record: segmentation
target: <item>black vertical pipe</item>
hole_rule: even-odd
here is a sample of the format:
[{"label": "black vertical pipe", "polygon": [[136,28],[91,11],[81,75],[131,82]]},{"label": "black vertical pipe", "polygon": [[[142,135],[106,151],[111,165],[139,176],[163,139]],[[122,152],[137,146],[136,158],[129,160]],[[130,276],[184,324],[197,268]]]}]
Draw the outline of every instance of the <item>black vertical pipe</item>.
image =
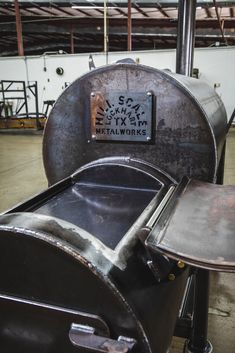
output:
[{"label": "black vertical pipe", "polygon": [[24,100],[26,115],[27,119],[29,116],[28,107],[27,94],[26,89],[26,85],[24,81],[22,81],[23,87]]},{"label": "black vertical pipe", "polygon": [[193,63],[194,46],[195,36],[195,29],[196,7],[196,0],[179,0],[178,17],[178,30],[177,39],[176,62],[176,72],[183,75],[190,76],[192,75]]},{"label": "black vertical pipe", "polygon": [[[207,339],[208,314],[209,296],[209,271],[200,269],[196,271],[195,280],[194,307],[193,318],[193,322],[190,340],[188,342],[185,352],[198,353],[207,353],[211,352],[211,346]],[[176,63],[176,72],[188,76],[192,76],[194,51],[195,33],[196,5],[196,0],[179,0],[178,17],[178,33],[177,40]]]},{"label": "black vertical pipe", "polygon": [[40,130],[41,128],[41,126],[39,118],[39,112],[38,97],[38,89],[37,82],[36,80],[34,85],[35,89],[35,102],[36,118],[36,122],[37,130]]},{"label": "black vertical pipe", "polygon": [[193,315],[193,326],[192,331],[191,338],[188,344],[188,352],[193,353],[212,353],[212,347],[210,343],[207,339],[208,314],[209,298],[209,271],[202,269],[198,269],[196,273],[195,290],[194,312]]},{"label": "black vertical pipe", "polygon": [[128,0],[128,46],[127,50],[130,51],[132,51],[132,26],[131,9],[132,5],[131,1],[133,0]]}]

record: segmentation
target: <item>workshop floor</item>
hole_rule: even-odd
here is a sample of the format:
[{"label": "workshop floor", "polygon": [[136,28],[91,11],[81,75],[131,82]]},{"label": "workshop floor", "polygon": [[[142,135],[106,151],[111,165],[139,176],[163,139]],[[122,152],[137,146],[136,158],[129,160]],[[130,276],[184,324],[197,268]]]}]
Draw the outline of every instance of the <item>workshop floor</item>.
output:
[{"label": "workshop floor", "polygon": [[[16,134],[12,135],[3,133],[0,136],[0,213],[29,197],[39,192],[47,187],[47,183],[43,168],[41,153],[42,136],[37,134],[29,135],[22,135]],[[211,278],[211,287],[209,317],[209,338],[214,348],[213,353],[235,353],[235,337],[234,333],[235,325],[235,274],[212,273]],[[227,146],[225,170],[225,184],[235,184],[235,129],[232,128],[227,140]],[[182,353],[183,342],[181,339],[174,339],[172,345],[171,353]]]}]

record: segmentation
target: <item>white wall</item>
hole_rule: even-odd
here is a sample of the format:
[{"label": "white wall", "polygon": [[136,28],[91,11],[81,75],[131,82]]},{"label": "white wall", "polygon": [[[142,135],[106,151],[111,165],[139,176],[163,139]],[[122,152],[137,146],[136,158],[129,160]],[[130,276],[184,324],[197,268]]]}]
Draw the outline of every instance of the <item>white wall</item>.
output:
[{"label": "white wall", "polygon": [[[65,82],[72,82],[78,77],[85,73],[89,70],[89,54],[59,55],[53,55],[25,57],[20,58],[16,57],[0,58],[0,80],[11,80],[38,81],[39,103],[39,110],[42,112],[44,100],[57,99],[65,87]],[[235,101],[234,97],[235,93],[235,64],[235,47],[227,48],[211,48],[195,49],[194,66],[200,69],[200,78],[213,87],[215,84],[220,87],[215,89],[221,97],[225,105],[227,112],[229,118],[235,106]],[[125,52],[109,53],[108,58],[108,63],[113,63],[117,60],[128,57],[135,59],[139,58],[141,64],[148,65],[160,69],[168,68],[175,72],[175,50],[155,50],[153,51],[141,51],[129,53]],[[107,57],[102,53],[92,54],[96,67],[106,64]],[[29,101],[30,111],[34,111],[33,98],[29,93]],[[56,74],[56,67],[62,67],[65,73],[61,76]]]}]

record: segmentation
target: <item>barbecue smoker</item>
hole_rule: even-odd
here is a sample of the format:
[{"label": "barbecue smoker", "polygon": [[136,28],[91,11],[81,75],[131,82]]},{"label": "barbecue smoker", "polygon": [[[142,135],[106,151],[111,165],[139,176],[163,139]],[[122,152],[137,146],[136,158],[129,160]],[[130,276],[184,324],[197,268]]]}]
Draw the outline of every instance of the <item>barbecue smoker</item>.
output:
[{"label": "barbecue smoker", "polygon": [[140,65],[119,63],[92,71],[75,81],[60,97],[53,108],[45,129],[43,144],[44,165],[50,187],[40,194],[10,210],[0,217],[1,278],[0,285],[0,320],[1,352],[43,352],[164,353],[168,353],[173,333],[189,339],[184,351],[209,352],[212,347],[206,342],[208,269],[230,271],[235,270],[234,251],[234,232],[235,188],[212,184],[222,180],[223,154],[227,124],[225,109],[220,99],[212,89],[198,80]]}]

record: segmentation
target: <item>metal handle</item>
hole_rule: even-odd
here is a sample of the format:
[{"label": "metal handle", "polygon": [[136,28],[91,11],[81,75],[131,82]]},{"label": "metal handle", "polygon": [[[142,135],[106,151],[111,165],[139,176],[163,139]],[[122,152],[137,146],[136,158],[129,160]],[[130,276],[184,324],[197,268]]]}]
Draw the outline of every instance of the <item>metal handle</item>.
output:
[{"label": "metal handle", "polygon": [[89,326],[72,323],[69,333],[69,338],[72,344],[80,348],[85,348],[95,351],[93,352],[110,353],[126,353],[131,351],[136,342],[136,340],[132,338],[121,336],[118,337],[118,340],[114,340],[107,337],[102,337],[95,334],[95,329]]}]

